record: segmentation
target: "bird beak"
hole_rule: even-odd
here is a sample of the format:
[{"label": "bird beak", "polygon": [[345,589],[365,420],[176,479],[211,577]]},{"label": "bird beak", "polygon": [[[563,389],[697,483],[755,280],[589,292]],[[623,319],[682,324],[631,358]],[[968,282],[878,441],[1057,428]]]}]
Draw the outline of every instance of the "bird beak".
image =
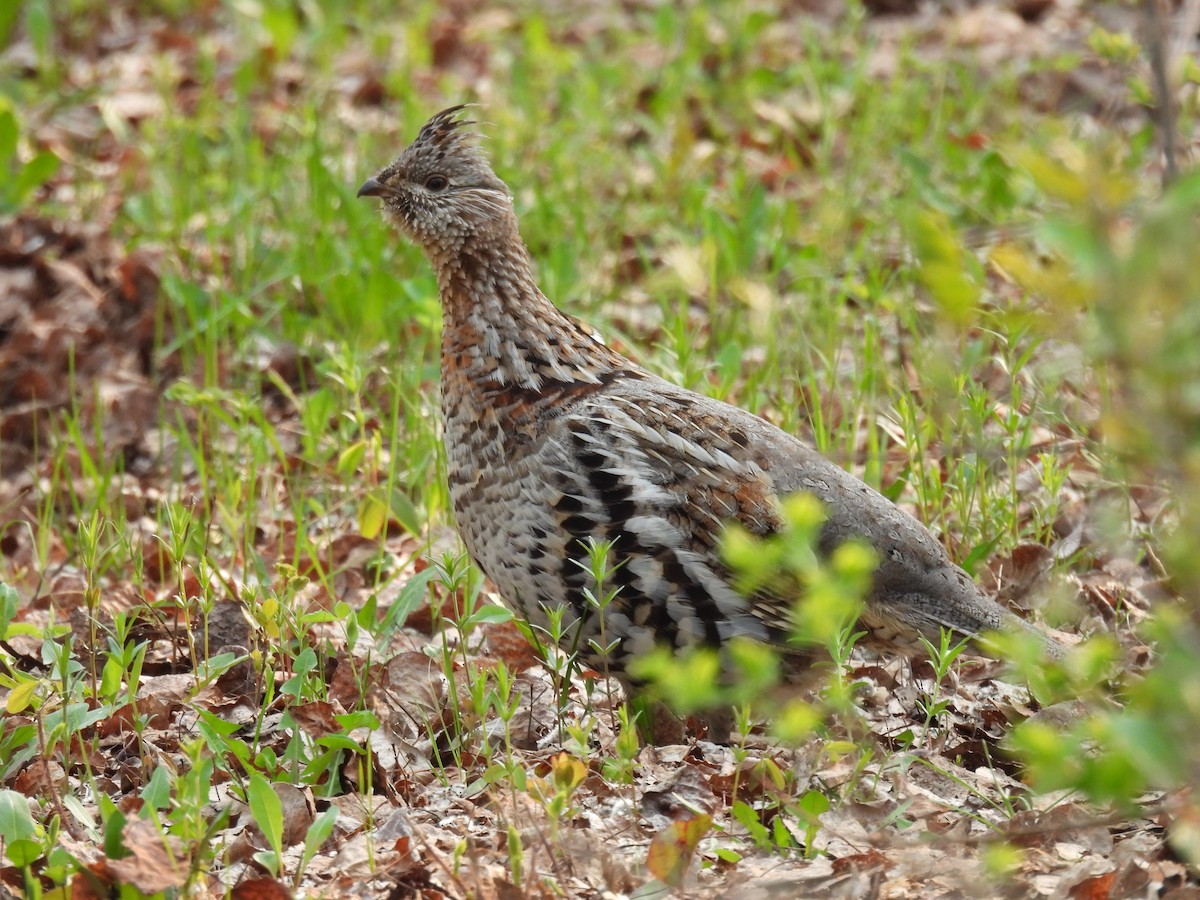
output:
[{"label": "bird beak", "polygon": [[385,192],[385,186],[373,177],[366,180],[358,190],[356,196],[357,198],[382,196]]}]

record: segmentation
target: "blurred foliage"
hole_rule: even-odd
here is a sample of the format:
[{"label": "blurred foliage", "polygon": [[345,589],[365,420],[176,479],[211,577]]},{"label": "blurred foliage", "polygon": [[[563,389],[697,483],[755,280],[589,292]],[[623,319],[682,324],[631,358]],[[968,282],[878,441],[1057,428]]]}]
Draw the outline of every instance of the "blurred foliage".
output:
[{"label": "blurred foliage", "polygon": [[871,547],[858,541],[840,544],[827,560],[819,555],[816,548],[826,516],[820,501],[808,494],[800,493],[786,499],[782,509],[785,525],[782,531],[761,539],[735,525],[727,530],[723,545],[724,559],[736,574],[738,591],[749,596],[765,591],[770,595],[799,597],[791,612],[794,642],[802,646],[827,646],[857,621],[877,561]]},{"label": "blurred foliage", "polygon": [[758,593],[798,598],[787,613],[797,651],[820,658],[820,648],[828,649],[830,662],[814,664],[815,670],[827,672],[824,711],[786,691],[791,700],[774,708],[766,699],[784,678],[777,652],[757,642],[734,639],[721,652],[702,648],[680,657],[663,647],[631,664],[631,674],[651,686],[651,693],[666,700],[680,714],[755,704],[756,713],[770,713],[776,735],[794,744],[807,739],[827,715],[849,712],[852,692],[841,671],[858,636],[854,631],[877,560],[871,548],[859,542],[846,542],[826,559],[815,548],[826,515],[818,499],[802,492],[786,499],[782,508],[784,528],[768,537],[757,537],[736,526],[727,529],[722,544],[723,557],[735,575],[739,591],[749,596]]},{"label": "blurred foliage", "polygon": [[[993,265],[1048,304],[1049,315],[1042,320],[1043,336],[1081,342],[1102,389],[1104,404],[1101,426],[1116,483],[1153,485],[1170,493],[1169,510],[1155,522],[1147,542],[1180,598],[1178,604],[1159,607],[1142,634],[1157,650],[1157,659],[1143,678],[1126,678],[1120,689],[1121,707],[1103,703],[1067,729],[1031,721],[1015,732],[1014,742],[1041,788],[1079,790],[1096,802],[1129,808],[1148,790],[1182,791],[1200,782],[1200,757],[1194,751],[1194,736],[1200,725],[1200,559],[1195,547],[1200,528],[1200,265],[1196,253],[1197,224],[1200,220],[1200,172],[1181,178],[1158,197],[1145,197],[1139,182],[1123,167],[1119,150],[1097,153],[1065,139],[1043,153],[1024,152],[1023,163],[1039,188],[1059,205],[1059,212],[1040,225],[1029,243],[1003,245],[992,252]],[[1200,846],[1189,828],[1171,834],[1177,850],[1194,863],[1200,862]],[[1200,811],[1193,796],[1182,820],[1191,822]],[[1106,667],[1099,664],[1089,670],[1096,681]]]},{"label": "blurred foliage", "polygon": [[59,158],[49,150],[37,150],[24,155],[21,151],[21,127],[15,112],[5,97],[0,94],[0,215],[15,213],[24,207],[37,189],[54,175],[60,164]]}]

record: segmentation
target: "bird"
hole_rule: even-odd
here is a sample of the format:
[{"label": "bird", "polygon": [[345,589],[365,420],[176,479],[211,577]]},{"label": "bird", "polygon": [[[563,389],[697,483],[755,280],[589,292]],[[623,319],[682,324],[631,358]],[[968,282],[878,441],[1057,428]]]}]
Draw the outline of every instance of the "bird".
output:
[{"label": "bird", "polygon": [[[789,637],[794,596],[768,589],[742,592],[721,553],[723,533],[733,523],[757,537],[775,534],[785,526],[781,503],[802,491],[819,500],[825,516],[815,548],[826,557],[849,539],[867,543],[878,559],[858,622],[875,643],[913,657],[925,638],[936,643],[943,632],[978,641],[994,631],[1036,632],[1052,657],[1062,655],[1056,640],[986,596],[919,520],[796,437],[748,411],[673,384],[606,345],[593,330],[559,309],[540,291],[531,254],[521,236],[511,192],[493,170],[465,104],[433,114],[407,148],[360,186],[357,197],[378,198],[385,219],[421,249],[436,273],[442,312],[440,391],[449,486],[456,525],[470,556],[495,586],[502,599],[536,629],[561,610],[563,629],[588,664],[626,680],[629,664],[663,646],[678,654],[704,647],[722,650],[738,637],[770,646],[801,661],[789,669],[803,671],[809,660]],[[596,589],[586,549],[599,541],[608,547],[613,598],[601,616],[588,594]]]}]

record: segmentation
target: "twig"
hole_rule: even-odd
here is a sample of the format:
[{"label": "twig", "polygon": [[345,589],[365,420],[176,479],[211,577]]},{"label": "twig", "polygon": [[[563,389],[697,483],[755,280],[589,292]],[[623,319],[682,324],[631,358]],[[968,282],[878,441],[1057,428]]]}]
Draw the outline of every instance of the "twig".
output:
[{"label": "twig", "polygon": [[1167,187],[1177,176],[1174,103],[1168,75],[1168,68],[1170,52],[1169,41],[1169,14],[1162,9],[1162,0],[1143,0],[1147,15],[1146,28],[1146,45],[1157,100],[1155,116],[1160,136],[1164,160],[1163,187]]}]

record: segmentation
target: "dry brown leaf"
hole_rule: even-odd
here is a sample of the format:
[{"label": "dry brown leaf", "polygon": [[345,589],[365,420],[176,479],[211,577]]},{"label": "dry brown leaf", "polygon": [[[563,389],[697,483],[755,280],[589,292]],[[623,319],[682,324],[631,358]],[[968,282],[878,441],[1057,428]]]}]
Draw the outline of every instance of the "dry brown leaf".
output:
[{"label": "dry brown leaf", "polygon": [[231,889],[230,894],[232,900],[292,900],[293,894],[289,887],[273,878],[265,877],[258,877],[244,880]]},{"label": "dry brown leaf", "polygon": [[150,820],[141,818],[127,822],[122,832],[122,843],[131,854],[123,858],[107,860],[107,867],[116,884],[131,884],[144,894],[149,895],[181,888],[189,875],[189,862],[177,839],[165,833]]}]

